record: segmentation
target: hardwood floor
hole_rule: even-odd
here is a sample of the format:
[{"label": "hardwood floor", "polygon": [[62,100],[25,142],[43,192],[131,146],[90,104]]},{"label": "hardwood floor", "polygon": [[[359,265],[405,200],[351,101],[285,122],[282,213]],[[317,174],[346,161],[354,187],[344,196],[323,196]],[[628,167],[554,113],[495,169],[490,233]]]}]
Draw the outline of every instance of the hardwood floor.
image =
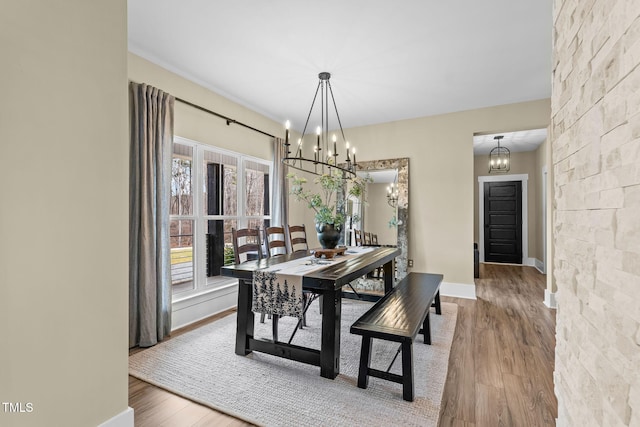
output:
[{"label": "hardwood floor", "polygon": [[555,341],[555,311],[547,308],[543,303],[546,277],[532,267],[489,264],[482,264],[480,272],[481,279],[476,279],[476,301],[453,298],[442,299],[459,304],[457,327],[452,346],[440,417],[440,426],[554,426],[557,415],[557,403],[553,388],[553,376]]},{"label": "hardwood floor", "polygon": [[[554,426],[557,415],[557,404],[553,389],[553,375],[555,340],[555,311],[544,306],[543,302],[546,277],[532,267],[489,264],[481,264],[481,279],[476,279],[477,301],[444,297],[443,301],[459,304],[457,325],[452,346],[447,379],[444,391],[439,426]],[[249,424],[170,393],[129,376],[129,405],[134,409],[135,425],[139,427],[152,426],[244,426]],[[221,318],[221,314],[174,333],[173,337]]]}]

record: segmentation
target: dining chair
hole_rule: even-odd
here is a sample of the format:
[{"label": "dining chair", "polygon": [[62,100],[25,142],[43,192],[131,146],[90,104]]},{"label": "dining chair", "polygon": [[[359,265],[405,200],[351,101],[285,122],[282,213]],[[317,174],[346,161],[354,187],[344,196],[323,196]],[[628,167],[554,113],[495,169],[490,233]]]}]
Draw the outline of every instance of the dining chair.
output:
[{"label": "dining chair", "polygon": [[376,245],[378,245],[378,238],[377,234],[372,234],[371,237],[371,244]]},{"label": "dining chair", "polygon": [[[238,229],[232,228],[232,240],[234,252],[235,262],[237,264],[251,260],[262,259],[262,249],[261,234],[259,228],[250,228]],[[244,255],[244,260],[241,260],[241,255]]]},{"label": "dining chair", "polygon": [[284,227],[274,226],[265,228],[265,230],[267,251],[266,252],[268,257],[280,255],[289,253],[289,248],[287,242],[286,232]]},{"label": "dining chair", "polygon": [[288,225],[288,231],[289,247],[291,252],[305,251],[309,250],[306,233],[306,229],[304,224],[300,225]]},{"label": "dining chair", "polygon": [[362,234],[361,230],[355,229],[354,230],[354,234],[355,246],[362,246]]},{"label": "dining chair", "polygon": [[[289,246],[290,253],[305,251],[305,252],[309,249],[308,244],[305,225],[287,225]],[[306,313],[311,303],[319,296],[310,291],[306,290],[303,293],[304,302],[303,317],[295,329],[289,341],[290,343],[297,329],[307,325],[306,320]]]},{"label": "dining chair", "polygon": [[[232,242],[234,251],[235,263],[240,264],[247,261],[258,259],[262,259],[263,251],[263,247],[261,239],[261,232],[259,228],[250,228],[238,229],[232,228]],[[278,336],[277,332],[278,316],[272,316],[272,328],[274,341],[277,341]],[[261,312],[260,321],[263,324],[265,319],[265,314]],[[241,260],[241,255],[244,255],[244,261]]]},{"label": "dining chair", "polygon": [[371,233],[369,232],[364,232],[364,239],[363,245],[369,245],[372,243],[371,238]]}]

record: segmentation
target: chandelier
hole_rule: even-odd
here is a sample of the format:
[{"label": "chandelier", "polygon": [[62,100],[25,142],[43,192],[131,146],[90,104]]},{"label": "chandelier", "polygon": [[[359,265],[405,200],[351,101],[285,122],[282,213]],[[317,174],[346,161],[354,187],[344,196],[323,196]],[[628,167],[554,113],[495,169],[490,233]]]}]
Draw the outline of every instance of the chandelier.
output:
[{"label": "chandelier", "polygon": [[398,207],[397,206],[398,200],[398,187],[396,183],[394,186],[394,183],[390,183],[390,184],[387,188],[387,201],[390,206],[394,208]]},{"label": "chandelier", "polygon": [[489,157],[489,173],[495,172],[500,173],[508,172],[510,169],[510,151],[508,148],[500,146],[500,140],[504,138],[504,135],[494,136],[494,140],[497,140],[497,146],[493,148],[490,152]]},{"label": "chandelier", "polygon": [[[356,152],[355,147],[351,147],[351,153],[349,142],[346,140],[329,80],[332,74],[326,72],[320,72],[319,77],[319,82],[300,138],[294,152],[291,151],[291,144],[289,140],[289,120],[286,124],[285,141],[286,155],[282,162],[290,167],[317,175],[322,175],[334,169],[342,172],[345,178],[353,178],[356,174]],[[303,157],[303,142],[316,101],[319,93],[320,95],[321,112],[320,123],[316,130],[317,137],[313,149],[313,158]],[[330,95],[337,122],[342,140],[338,143],[335,132],[331,137],[331,145],[329,139],[329,95]],[[340,150],[345,152],[344,160],[338,159]]]}]

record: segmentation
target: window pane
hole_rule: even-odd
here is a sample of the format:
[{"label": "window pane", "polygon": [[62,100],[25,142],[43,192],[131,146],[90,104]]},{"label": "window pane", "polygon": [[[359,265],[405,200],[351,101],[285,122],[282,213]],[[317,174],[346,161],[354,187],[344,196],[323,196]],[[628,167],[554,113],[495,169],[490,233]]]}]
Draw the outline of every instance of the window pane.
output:
[{"label": "window pane", "polygon": [[192,147],[177,143],[173,143],[173,150],[170,212],[171,215],[190,215],[194,212],[192,210],[193,198],[192,194],[193,158],[193,151]]},{"label": "window pane", "polygon": [[173,294],[194,289],[194,272],[193,249],[193,220],[171,220],[170,224],[171,278]]},{"label": "window pane", "polygon": [[237,215],[237,158],[220,153],[204,150],[204,157],[203,173],[204,181],[204,215]]},{"label": "window pane", "polygon": [[266,227],[270,226],[268,225],[264,219],[249,219],[248,222],[248,228],[254,228],[252,229],[258,228],[262,230]]},{"label": "window pane", "polygon": [[250,216],[269,215],[269,165],[250,161],[245,161],[245,177],[246,199],[246,215]]},{"label": "window pane", "polygon": [[207,277],[215,277],[220,275],[220,268],[224,265],[235,264],[232,240],[232,227],[237,228],[237,220],[207,220],[206,241],[206,273]]}]

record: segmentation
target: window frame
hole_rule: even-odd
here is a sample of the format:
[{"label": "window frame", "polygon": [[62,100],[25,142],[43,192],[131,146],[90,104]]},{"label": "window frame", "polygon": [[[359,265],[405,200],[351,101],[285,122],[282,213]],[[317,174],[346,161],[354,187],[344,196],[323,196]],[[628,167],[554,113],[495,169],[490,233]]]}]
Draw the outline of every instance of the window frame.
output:
[{"label": "window frame", "polygon": [[[271,221],[272,201],[273,161],[267,160],[217,147],[174,135],[173,142],[179,144],[192,147],[193,158],[192,175],[192,215],[170,215],[169,220],[193,220],[193,259],[194,283],[192,289],[176,293],[171,292],[173,301],[180,300],[206,292],[236,283],[237,279],[220,276],[207,277],[206,243],[205,232],[208,220],[236,220],[236,227],[241,228],[246,227],[249,221],[253,219],[262,220],[266,223]],[[204,167],[205,151],[213,152],[225,156],[236,158],[236,215],[209,215],[204,213],[205,195],[205,174]],[[269,192],[269,215],[246,215],[245,165],[247,161],[262,164],[268,167],[269,178],[267,191]]]}]

